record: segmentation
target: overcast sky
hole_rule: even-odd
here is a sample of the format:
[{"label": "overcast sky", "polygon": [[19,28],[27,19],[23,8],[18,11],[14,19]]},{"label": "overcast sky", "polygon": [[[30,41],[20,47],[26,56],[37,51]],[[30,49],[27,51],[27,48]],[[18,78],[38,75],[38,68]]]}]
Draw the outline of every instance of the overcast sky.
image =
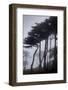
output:
[{"label": "overcast sky", "polygon": [[23,17],[24,21],[23,19],[24,27],[24,38],[28,36],[28,32],[29,32],[33,29],[30,27],[37,25],[34,23],[39,23],[43,22],[48,18],[50,18],[48,16],[44,16],[34,15],[24,15]]}]

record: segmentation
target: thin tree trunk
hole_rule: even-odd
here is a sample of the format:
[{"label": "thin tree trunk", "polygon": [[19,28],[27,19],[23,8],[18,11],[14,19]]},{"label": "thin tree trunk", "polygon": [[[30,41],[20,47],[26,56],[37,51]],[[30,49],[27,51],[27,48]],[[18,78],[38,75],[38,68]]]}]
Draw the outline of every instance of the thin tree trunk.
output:
[{"label": "thin tree trunk", "polygon": [[55,35],[55,43],[54,54],[54,59],[56,59],[56,33]]},{"label": "thin tree trunk", "polygon": [[51,43],[52,39],[50,35],[50,46],[49,51],[50,49],[49,54],[49,62],[47,62],[48,70],[51,69],[53,67],[50,68],[50,63],[49,63],[51,59],[50,57],[52,49],[51,48]]},{"label": "thin tree trunk", "polygon": [[57,52],[56,41],[56,33],[55,36],[55,43],[54,54],[54,70],[56,73],[57,69]]},{"label": "thin tree trunk", "polygon": [[37,44],[37,49],[35,51],[33,55],[33,60],[31,66],[31,73],[33,70],[33,66],[35,58],[36,53],[38,49],[38,45]]},{"label": "thin tree trunk", "polygon": [[48,37],[45,41],[45,45],[44,56],[44,71],[46,68],[46,59],[48,47]]},{"label": "thin tree trunk", "polygon": [[46,58],[46,44],[47,40],[45,40],[45,44],[44,55],[44,70],[46,66],[46,60],[45,62]]},{"label": "thin tree trunk", "polygon": [[43,62],[44,58],[44,51],[43,53],[43,57],[42,55],[41,64]]},{"label": "thin tree trunk", "polygon": [[42,69],[42,65],[40,64],[42,64],[41,61],[41,41],[39,44],[39,69]]}]

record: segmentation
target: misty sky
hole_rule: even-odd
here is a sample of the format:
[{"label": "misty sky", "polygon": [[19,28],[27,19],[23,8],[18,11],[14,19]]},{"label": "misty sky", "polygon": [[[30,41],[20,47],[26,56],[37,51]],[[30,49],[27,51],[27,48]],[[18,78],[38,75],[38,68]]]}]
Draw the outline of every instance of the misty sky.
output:
[{"label": "misty sky", "polygon": [[[32,15],[24,15],[23,17],[23,21],[24,33],[24,37],[23,38],[29,37],[28,36],[28,31],[29,33],[32,29],[32,25],[33,26],[37,25],[34,23],[39,23],[43,22],[50,17],[46,16],[42,16]],[[31,65],[33,58],[33,53],[35,52],[36,48],[37,47],[32,47],[34,48],[25,48],[23,49],[29,53],[29,57],[27,59],[28,64],[27,64],[26,68],[28,68],[29,69]],[[37,54],[35,58],[34,66],[32,67],[37,67],[39,65],[38,52],[37,53]],[[44,46],[44,41],[42,41],[41,45],[42,43],[42,47],[40,48],[42,48],[42,52],[43,54]],[[54,41],[53,39],[52,46],[54,46]],[[25,56],[24,60],[26,58]]]},{"label": "misty sky", "polygon": [[24,21],[23,19],[24,27],[24,38],[28,36],[28,31],[29,33],[32,29],[32,25],[33,26],[37,25],[34,23],[39,23],[43,22],[50,17],[46,16],[42,16],[36,15],[24,15],[23,17]]}]

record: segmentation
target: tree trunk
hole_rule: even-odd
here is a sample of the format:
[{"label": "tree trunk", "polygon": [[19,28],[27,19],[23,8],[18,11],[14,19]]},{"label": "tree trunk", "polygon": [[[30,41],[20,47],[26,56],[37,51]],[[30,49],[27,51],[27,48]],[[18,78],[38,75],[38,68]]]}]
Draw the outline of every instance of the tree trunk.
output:
[{"label": "tree trunk", "polygon": [[48,48],[48,37],[45,41],[45,45],[44,56],[44,70],[46,70],[46,59]]},{"label": "tree trunk", "polygon": [[52,37],[50,35],[50,43],[49,54],[49,62],[47,62],[48,70],[52,68],[51,66],[50,68],[50,63],[51,57],[50,57],[52,50],[51,44],[52,40]]},{"label": "tree trunk", "polygon": [[57,52],[56,41],[56,33],[55,36],[55,43],[54,54],[54,64],[53,62],[54,66],[54,72],[57,72]]},{"label": "tree trunk", "polygon": [[44,55],[44,71],[46,66],[46,60],[45,62],[46,58],[46,41],[48,40],[45,40],[45,44]]},{"label": "tree trunk", "polygon": [[39,69],[42,69],[42,65],[40,64],[42,64],[41,61],[41,41],[39,44]]},{"label": "tree trunk", "polygon": [[38,45],[37,44],[37,49],[35,51],[33,55],[33,60],[31,66],[31,73],[33,70],[33,66],[35,58],[36,53],[38,49]]}]

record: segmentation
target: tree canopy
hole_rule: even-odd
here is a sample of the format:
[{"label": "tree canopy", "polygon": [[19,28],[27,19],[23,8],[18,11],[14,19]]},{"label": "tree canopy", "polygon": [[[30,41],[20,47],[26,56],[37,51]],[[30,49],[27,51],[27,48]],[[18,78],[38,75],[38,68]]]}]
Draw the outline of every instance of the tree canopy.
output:
[{"label": "tree canopy", "polygon": [[36,23],[36,25],[34,26],[32,26],[32,30],[29,32],[28,33],[28,37],[24,39],[24,44],[28,44],[29,46],[27,47],[35,46],[36,45],[41,41],[46,39],[49,35],[53,33],[57,33],[57,17],[50,17],[50,18],[45,20],[45,21],[40,23]]}]

